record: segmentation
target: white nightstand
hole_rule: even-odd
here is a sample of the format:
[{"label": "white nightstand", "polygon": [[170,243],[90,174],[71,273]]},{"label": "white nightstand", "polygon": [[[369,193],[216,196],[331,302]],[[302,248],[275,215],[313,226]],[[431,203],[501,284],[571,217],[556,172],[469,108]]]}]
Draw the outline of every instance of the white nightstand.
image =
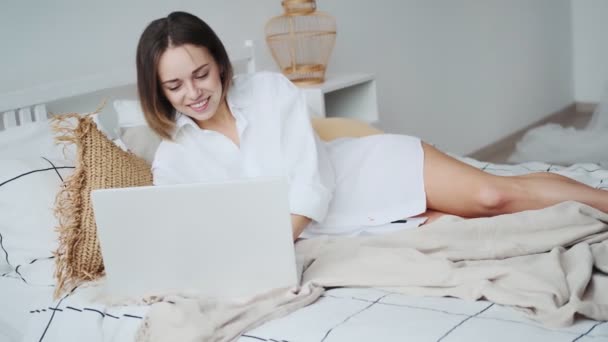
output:
[{"label": "white nightstand", "polygon": [[318,115],[322,117],[344,117],[357,119],[369,123],[377,122],[379,118],[378,113],[375,78],[373,74],[348,74],[326,75],[325,83],[316,85],[306,86],[299,86],[304,92],[309,107]]}]

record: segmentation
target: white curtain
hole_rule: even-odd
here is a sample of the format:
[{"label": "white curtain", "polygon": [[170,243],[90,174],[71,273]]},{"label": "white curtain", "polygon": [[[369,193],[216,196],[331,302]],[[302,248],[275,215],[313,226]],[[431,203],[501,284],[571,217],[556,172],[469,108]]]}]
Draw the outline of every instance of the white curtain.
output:
[{"label": "white curtain", "polygon": [[604,92],[603,98],[593,114],[589,123],[582,129],[576,129],[572,127],[565,128],[557,124],[548,124],[529,130],[517,144],[515,152],[509,157],[509,162],[516,163],[531,161],[542,161],[566,165],[576,163],[597,163],[608,167],[608,86]]}]

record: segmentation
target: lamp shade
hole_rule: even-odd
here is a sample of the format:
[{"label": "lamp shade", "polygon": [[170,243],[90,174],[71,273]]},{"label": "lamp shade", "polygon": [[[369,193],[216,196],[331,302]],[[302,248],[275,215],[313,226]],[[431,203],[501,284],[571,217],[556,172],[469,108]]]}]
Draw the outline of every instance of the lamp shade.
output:
[{"label": "lamp shade", "polygon": [[283,0],[284,14],[270,19],[266,25],[265,30],[267,44],[275,61],[279,66],[283,74],[293,82],[300,85],[307,84],[315,84],[324,82],[327,65],[335,43],[336,29],[335,19],[330,15],[316,10],[316,0]]}]

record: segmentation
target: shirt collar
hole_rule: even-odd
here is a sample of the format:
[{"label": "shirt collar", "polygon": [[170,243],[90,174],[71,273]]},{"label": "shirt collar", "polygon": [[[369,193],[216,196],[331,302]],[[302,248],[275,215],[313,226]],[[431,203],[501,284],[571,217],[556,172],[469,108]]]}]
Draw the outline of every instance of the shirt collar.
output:
[{"label": "shirt collar", "polygon": [[177,116],[176,121],[176,125],[174,131],[173,138],[175,138],[179,132],[187,126],[191,126],[198,129],[198,125],[188,116],[180,112],[177,112],[176,115]]},{"label": "shirt collar", "polygon": [[239,76],[234,77],[229,90],[228,89],[227,98],[228,104],[231,109],[243,109],[249,106],[252,99],[251,87],[246,87],[241,84],[247,82],[242,82]]},{"label": "shirt collar", "polygon": [[[241,134],[248,123],[244,116],[242,114],[242,110],[248,106],[249,102],[249,96],[247,96],[246,89],[241,89],[238,85],[237,77],[235,78],[226,96],[228,106],[237,123],[237,128]],[[174,139],[177,135],[184,127],[189,126],[199,129],[199,128],[195,121],[188,116],[180,112],[177,112],[176,125],[172,136]]]}]

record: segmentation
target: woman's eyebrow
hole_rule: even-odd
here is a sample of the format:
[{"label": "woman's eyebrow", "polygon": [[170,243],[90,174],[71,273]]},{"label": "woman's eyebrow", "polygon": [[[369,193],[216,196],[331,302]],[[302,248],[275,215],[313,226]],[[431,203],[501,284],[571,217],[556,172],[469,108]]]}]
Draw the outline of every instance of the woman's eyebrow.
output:
[{"label": "woman's eyebrow", "polygon": [[171,79],[173,80],[169,80],[161,82],[161,84],[171,83],[179,81],[179,79]]},{"label": "woman's eyebrow", "polygon": [[207,62],[206,64],[204,64],[200,66],[193,71],[192,70],[192,74],[198,73],[200,70],[209,65]]},{"label": "woman's eyebrow", "polygon": [[[192,74],[196,74],[197,73],[205,67],[209,65],[210,64],[206,63],[198,67],[194,70],[193,69]],[[179,79],[171,79],[173,80],[162,81],[161,84],[171,83],[179,81]]]}]

